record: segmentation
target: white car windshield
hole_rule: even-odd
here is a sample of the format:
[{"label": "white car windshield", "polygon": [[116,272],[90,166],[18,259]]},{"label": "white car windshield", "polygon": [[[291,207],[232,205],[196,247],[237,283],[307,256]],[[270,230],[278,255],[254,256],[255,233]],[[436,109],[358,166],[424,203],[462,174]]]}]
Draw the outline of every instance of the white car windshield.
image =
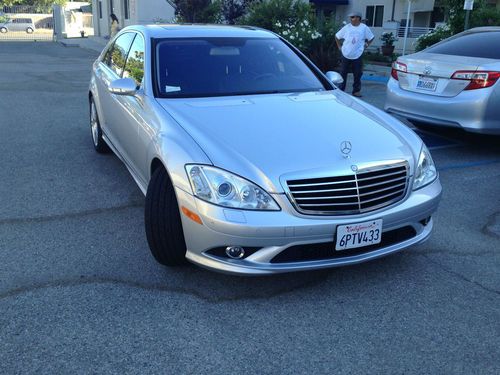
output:
[{"label": "white car windshield", "polygon": [[310,68],[302,61],[300,57],[283,42],[276,38],[194,38],[179,39],[161,39],[156,46],[156,62],[158,93],[160,97],[201,97],[291,92],[317,91],[325,90],[325,86]]}]

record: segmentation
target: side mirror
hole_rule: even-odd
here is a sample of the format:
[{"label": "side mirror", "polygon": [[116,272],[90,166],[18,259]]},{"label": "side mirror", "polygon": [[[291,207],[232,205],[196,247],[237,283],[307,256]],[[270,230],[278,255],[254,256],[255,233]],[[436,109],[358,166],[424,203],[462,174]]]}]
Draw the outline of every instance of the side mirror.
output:
[{"label": "side mirror", "polygon": [[342,83],[343,83],[343,79],[341,75],[339,73],[332,71],[328,71],[326,74],[326,76],[333,84],[338,85]]},{"label": "side mirror", "polygon": [[123,78],[112,81],[109,85],[108,88],[111,93],[118,95],[125,95],[132,96],[136,94],[137,88],[136,82],[133,79],[129,78]]}]

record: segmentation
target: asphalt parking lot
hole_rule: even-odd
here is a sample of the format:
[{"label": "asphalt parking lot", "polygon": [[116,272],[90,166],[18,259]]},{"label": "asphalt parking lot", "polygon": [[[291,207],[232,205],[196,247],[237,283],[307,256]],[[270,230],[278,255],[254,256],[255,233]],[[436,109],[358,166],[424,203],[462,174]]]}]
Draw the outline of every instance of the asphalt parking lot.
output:
[{"label": "asphalt parking lot", "polygon": [[[254,278],[235,277],[209,272],[194,266],[166,269],[156,263],[149,252],[144,231],[142,194],[121,162],[113,155],[99,155],[93,151],[88,124],[87,90],[91,64],[98,53],[51,43],[0,43],[0,146],[2,151],[0,182],[0,374],[117,373],[262,373],[499,374],[500,366],[500,137],[471,136],[457,131],[418,130],[432,150],[444,191],[431,240],[407,251],[361,265],[330,270]],[[378,106],[383,105],[384,85],[366,81],[363,87],[364,99]]]}]

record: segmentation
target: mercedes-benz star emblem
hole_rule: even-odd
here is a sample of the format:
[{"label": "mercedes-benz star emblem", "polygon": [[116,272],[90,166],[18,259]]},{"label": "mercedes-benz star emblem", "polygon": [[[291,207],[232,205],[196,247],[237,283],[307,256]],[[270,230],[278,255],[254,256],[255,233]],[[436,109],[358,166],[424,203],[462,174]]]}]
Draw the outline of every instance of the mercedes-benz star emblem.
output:
[{"label": "mercedes-benz star emblem", "polygon": [[430,66],[426,66],[424,69],[424,74],[426,75],[430,75],[432,71],[432,68]]},{"label": "mercedes-benz star emblem", "polygon": [[349,157],[349,155],[352,149],[352,146],[350,142],[348,141],[343,141],[342,143],[341,141],[340,149],[345,158]]}]

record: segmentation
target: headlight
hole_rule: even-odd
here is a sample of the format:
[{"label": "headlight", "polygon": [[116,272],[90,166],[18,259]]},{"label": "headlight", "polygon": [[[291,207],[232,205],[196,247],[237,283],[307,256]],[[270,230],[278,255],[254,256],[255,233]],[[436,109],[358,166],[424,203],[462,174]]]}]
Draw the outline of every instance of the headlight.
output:
[{"label": "headlight", "polygon": [[280,210],[280,208],[271,196],[261,188],[247,180],[223,170],[213,167],[201,165],[185,165],[194,195],[201,199],[221,206],[235,208],[253,210]]},{"label": "headlight", "polygon": [[414,182],[413,187],[414,190],[421,188],[427,185],[433,181],[437,178],[437,171],[429,151],[425,145],[423,145],[419,158],[418,163],[415,174]]}]

